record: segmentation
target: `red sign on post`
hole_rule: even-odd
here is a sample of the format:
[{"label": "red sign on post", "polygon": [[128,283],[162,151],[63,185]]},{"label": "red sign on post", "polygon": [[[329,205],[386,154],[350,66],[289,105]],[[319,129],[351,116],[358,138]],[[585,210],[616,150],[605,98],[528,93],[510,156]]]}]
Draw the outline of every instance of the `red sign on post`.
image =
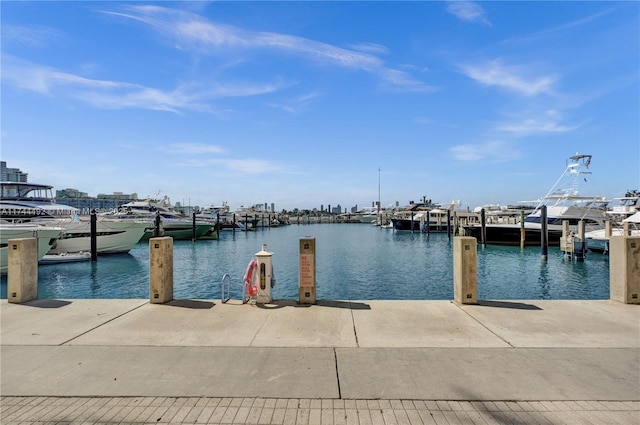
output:
[{"label": "red sign on post", "polygon": [[300,286],[305,287],[311,287],[315,286],[315,274],[314,255],[306,254],[300,254]]},{"label": "red sign on post", "polygon": [[301,303],[312,304],[316,304],[315,283],[315,238],[302,238],[300,242],[299,271],[299,300]]}]

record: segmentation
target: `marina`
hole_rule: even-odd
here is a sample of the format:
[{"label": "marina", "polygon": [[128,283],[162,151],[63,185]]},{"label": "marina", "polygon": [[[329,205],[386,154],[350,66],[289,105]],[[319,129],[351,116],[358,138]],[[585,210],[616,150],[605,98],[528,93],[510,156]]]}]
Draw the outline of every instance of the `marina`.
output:
[{"label": "marina", "polygon": [[[227,273],[231,278],[231,298],[240,299],[242,295],[242,277],[249,262],[265,243],[272,254],[276,284],[272,291],[273,299],[286,300],[298,298],[298,245],[300,238],[311,237],[317,240],[317,299],[345,300],[349,299],[372,300],[449,300],[453,298],[452,275],[453,238],[449,238],[446,233],[397,232],[393,230],[365,224],[294,224],[271,228],[260,228],[251,232],[221,232],[219,240],[174,241],[174,298],[179,299],[221,299],[221,277]],[[558,247],[550,247],[547,261],[541,260],[540,247],[519,247],[488,245],[484,248],[478,245],[478,296],[482,299],[578,299],[589,300],[609,298],[609,258],[603,254],[589,254],[585,262],[566,261]],[[147,242],[139,242],[126,254],[100,256],[96,262],[87,261],[40,266],[38,272],[38,296],[42,299],[82,299],[149,298],[149,246]],[[6,274],[1,279],[2,298],[6,298]]]}]

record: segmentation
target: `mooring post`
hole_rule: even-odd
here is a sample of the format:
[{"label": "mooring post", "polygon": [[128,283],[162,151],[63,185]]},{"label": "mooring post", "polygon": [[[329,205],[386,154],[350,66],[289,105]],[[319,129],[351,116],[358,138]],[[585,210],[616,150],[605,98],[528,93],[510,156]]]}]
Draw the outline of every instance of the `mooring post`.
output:
[{"label": "mooring post", "polygon": [[157,212],[156,215],[155,220],[154,237],[159,237],[161,236],[161,232],[160,228],[161,224],[161,218],[159,212]]},{"label": "mooring post", "polygon": [[580,220],[578,224],[578,237],[580,241],[580,255],[578,259],[578,260],[583,261],[586,257],[586,245],[585,230],[586,232],[585,226],[585,222],[584,220]]},{"label": "mooring post", "polygon": [[547,216],[547,208],[545,204],[541,208],[540,213],[541,235],[541,256],[543,260],[547,260],[548,254]]},{"label": "mooring post", "polygon": [[414,228],[414,214],[412,210],[411,215],[411,231],[413,234]]},{"label": "mooring post", "polygon": [[149,239],[149,283],[150,303],[162,304],[173,300],[173,238],[169,237],[159,237]]},{"label": "mooring post", "polygon": [[447,210],[447,235],[450,242],[451,239],[451,211],[449,210]]},{"label": "mooring post", "polygon": [[524,210],[520,210],[520,245],[522,249],[525,245],[525,237],[526,233],[525,228],[525,224],[524,217],[525,219]]},{"label": "mooring post", "polygon": [[610,267],[610,299],[627,304],[640,304],[640,237],[623,235],[610,237],[610,251],[609,255]]},{"label": "mooring post", "polygon": [[430,210],[427,211],[426,222],[427,235],[430,236]]},{"label": "mooring post", "polygon": [[38,242],[36,237],[26,238],[9,239],[7,248],[7,299],[9,303],[15,303],[19,304],[38,299]]},{"label": "mooring post", "polygon": [[478,304],[477,289],[477,240],[473,237],[463,237],[459,236],[454,238],[453,267],[454,301],[461,304]]},{"label": "mooring post", "polygon": [[91,261],[97,261],[97,217],[95,209],[92,209],[90,216],[90,241]]},{"label": "mooring post", "polygon": [[486,223],[485,210],[483,207],[480,212],[481,224],[481,233],[480,237],[482,246],[484,248],[486,244]]},{"label": "mooring post", "polygon": [[195,242],[196,240],[196,213],[194,212],[192,212],[192,242]]}]

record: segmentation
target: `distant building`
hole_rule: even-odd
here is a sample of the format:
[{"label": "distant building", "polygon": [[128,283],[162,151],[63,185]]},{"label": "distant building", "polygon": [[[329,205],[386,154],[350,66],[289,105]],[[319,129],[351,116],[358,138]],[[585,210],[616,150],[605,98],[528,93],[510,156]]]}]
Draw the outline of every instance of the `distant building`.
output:
[{"label": "distant building", "polygon": [[129,194],[125,194],[121,192],[115,192],[112,194],[100,194],[96,197],[90,197],[87,192],[82,192],[77,189],[69,188],[61,190],[56,190],[55,201],[60,204],[71,206],[80,209],[82,214],[88,214],[91,210],[106,211],[115,209],[125,203],[138,200],[138,195],[135,193]]},{"label": "distant building", "polygon": [[20,169],[14,168],[8,168],[6,165],[6,161],[0,161],[1,177],[1,181],[20,182],[24,183],[28,182],[28,173],[23,173]]}]

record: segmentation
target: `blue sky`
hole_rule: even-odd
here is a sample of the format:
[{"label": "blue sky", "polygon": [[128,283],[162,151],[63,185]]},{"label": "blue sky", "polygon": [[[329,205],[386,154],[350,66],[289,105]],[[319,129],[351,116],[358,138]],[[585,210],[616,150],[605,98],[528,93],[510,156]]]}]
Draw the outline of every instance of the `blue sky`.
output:
[{"label": "blue sky", "polygon": [[56,189],[75,188],[88,193],[136,192],[140,197],[166,195],[174,202],[203,206],[228,202],[231,207],[274,202],[277,210],[333,205],[368,207],[380,197],[382,206],[427,198],[446,204],[456,198],[463,207],[534,200],[544,195],[563,171],[568,157],[577,153],[593,155],[589,180],[581,193],[619,198],[627,189],[640,189],[640,2],[55,2],[1,2],[2,33],[1,94],[1,159],[27,173],[31,182],[52,184]]}]

